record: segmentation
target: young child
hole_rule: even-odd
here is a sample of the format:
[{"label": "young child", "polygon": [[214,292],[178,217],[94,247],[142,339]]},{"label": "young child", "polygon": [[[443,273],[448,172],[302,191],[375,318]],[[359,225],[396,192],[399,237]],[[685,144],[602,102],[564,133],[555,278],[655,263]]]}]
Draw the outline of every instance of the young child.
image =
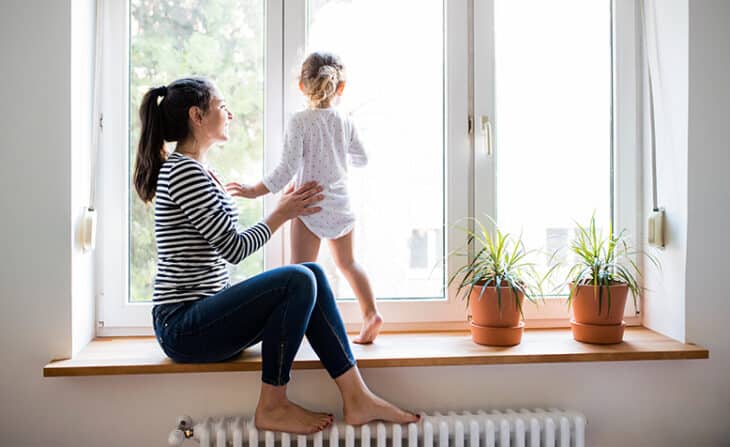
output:
[{"label": "young child", "polygon": [[378,312],[373,294],[366,274],[353,257],[353,229],[355,218],[350,206],[347,185],[347,159],[354,166],[366,166],[367,156],[351,119],[333,107],[333,101],[342,94],[345,87],[344,67],[338,57],[332,54],[315,52],[308,56],[301,67],[299,87],[309,102],[309,108],[294,114],[288,125],[284,140],[283,156],[278,166],[260,182],[254,186],[232,183],[227,186],[232,195],[254,198],[270,192],[275,193],[284,188],[294,177],[296,187],[314,180],[322,186],[324,199],[317,205],[322,207],[320,212],[300,217],[291,221],[292,264],[316,261],[322,239],[327,239],[336,264],[347,280],[358,298],[363,317],[363,324],[359,335],[352,340],[356,343],[369,344],[375,339],[383,322],[382,316]]}]

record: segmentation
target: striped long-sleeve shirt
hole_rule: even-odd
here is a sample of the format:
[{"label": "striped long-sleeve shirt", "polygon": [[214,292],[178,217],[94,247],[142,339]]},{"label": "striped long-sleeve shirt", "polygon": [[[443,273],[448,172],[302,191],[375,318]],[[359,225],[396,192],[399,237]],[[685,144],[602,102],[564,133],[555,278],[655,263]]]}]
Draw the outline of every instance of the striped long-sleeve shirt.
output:
[{"label": "striped long-sleeve shirt", "polygon": [[271,236],[271,231],[263,221],[239,233],[237,227],[238,212],[229,195],[218,186],[202,164],[189,157],[173,152],[162,165],[157,183],[155,205],[155,232],[158,256],[153,303],[158,304],[195,300],[217,293],[229,284],[229,275],[224,261],[236,264],[263,246]]}]

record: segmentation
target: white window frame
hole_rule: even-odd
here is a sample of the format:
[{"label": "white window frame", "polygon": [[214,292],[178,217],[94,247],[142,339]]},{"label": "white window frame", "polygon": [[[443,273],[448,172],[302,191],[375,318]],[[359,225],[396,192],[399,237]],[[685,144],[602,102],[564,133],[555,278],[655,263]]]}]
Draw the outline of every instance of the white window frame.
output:
[{"label": "white window frame", "polygon": [[[484,137],[477,126],[469,133],[469,117],[494,116],[493,91],[494,79],[493,36],[493,22],[494,0],[445,1],[445,84],[446,98],[444,123],[446,155],[444,194],[446,198],[445,254],[463,245],[466,236],[454,227],[461,218],[495,210],[494,163],[480,149]],[[105,1],[103,93],[104,130],[101,136],[103,151],[100,161],[100,224],[97,254],[98,335],[151,335],[151,303],[128,303],[128,151],[128,117],[137,111],[128,111],[129,80],[128,75],[129,1]],[[614,227],[628,229],[637,242],[642,224],[639,220],[641,156],[638,147],[638,58],[637,7],[632,0],[613,0],[613,48],[614,124],[613,147]],[[274,86],[265,90],[264,163],[266,172],[274,168],[280,157],[285,118],[299,109],[301,101],[295,76],[306,47],[307,1],[265,0],[265,86]],[[380,301],[378,305],[391,330],[441,330],[466,328],[466,307],[451,286],[445,300],[412,300]],[[568,311],[564,300],[549,300],[537,308],[525,305],[527,327],[559,327],[568,325]],[[289,257],[288,225],[265,246],[265,270],[280,265]],[[341,301],[339,307],[348,329],[356,329],[362,321],[357,301]],[[460,259],[450,258],[447,262],[447,277],[459,267]],[[264,213],[276,206],[277,197],[264,197]],[[626,319],[629,324],[641,323],[628,305]],[[476,176],[476,172],[493,174]],[[490,81],[474,83],[475,79]]]},{"label": "white window frame", "polygon": [[[129,142],[129,117],[137,113],[129,110],[129,0],[96,0],[105,2],[104,15],[104,62],[102,70],[104,129],[100,138],[102,148],[106,148],[99,160],[101,184],[99,190],[99,242],[96,255],[97,287],[97,336],[152,335],[151,303],[129,303],[129,260],[128,256],[129,212],[128,154]],[[283,0],[265,0],[265,40],[264,77],[266,85],[282,85],[283,29]],[[281,112],[283,96],[279,88],[265,88],[264,148],[281,146],[284,125]],[[265,269],[284,264],[284,232],[278,231],[264,247]],[[276,205],[275,199],[267,195],[264,199],[264,213]],[[273,157],[267,156],[269,152],[264,149],[264,164],[268,168]]]}]

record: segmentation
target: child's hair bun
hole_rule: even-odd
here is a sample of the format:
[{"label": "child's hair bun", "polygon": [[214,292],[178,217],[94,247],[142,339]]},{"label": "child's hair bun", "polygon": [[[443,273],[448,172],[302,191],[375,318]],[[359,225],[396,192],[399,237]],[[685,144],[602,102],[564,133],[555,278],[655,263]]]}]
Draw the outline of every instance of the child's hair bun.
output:
[{"label": "child's hair bun", "polygon": [[318,73],[318,78],[322,79],[323,78],[328,78],[336,83],[339,83],[338,76],[338,70],[334,66],[330,65],[324,65],[319,68]]},{"label": "child's hair bun", "polygon": [[305,95],[309,98],[310,106],[318,108],[328,107],[338,88],[340,83],[344,82],[344,67],[337,56],[329,53],[320,53],[316,52],[309,55],[305,60],[302,66],[300,77]]}]

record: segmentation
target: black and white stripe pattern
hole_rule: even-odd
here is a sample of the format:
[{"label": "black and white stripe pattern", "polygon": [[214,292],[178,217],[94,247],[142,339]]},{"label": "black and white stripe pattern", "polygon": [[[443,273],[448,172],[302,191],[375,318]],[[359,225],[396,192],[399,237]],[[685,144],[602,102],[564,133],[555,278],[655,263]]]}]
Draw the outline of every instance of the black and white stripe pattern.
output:
[{"label": "black and white stripe pattern", "polygon": [[236,228],[238,212],[229,195],[218,187],[203,165],[189,157],[173,152],[161,168],[157,184],[155,204],[155,232],[158,256],[153,302],[157,304],[189,301],[212,295],[223,289],[230,282],[225,262],[236,264],[257,250],[269,240],[272,232],[263,221],[240,233]]}]

